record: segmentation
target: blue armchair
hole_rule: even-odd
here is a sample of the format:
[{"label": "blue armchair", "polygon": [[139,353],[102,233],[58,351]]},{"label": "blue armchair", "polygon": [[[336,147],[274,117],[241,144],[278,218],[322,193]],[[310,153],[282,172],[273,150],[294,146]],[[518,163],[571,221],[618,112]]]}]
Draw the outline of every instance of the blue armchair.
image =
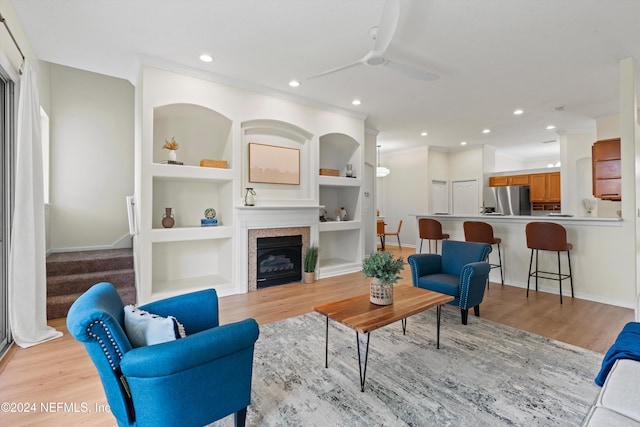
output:
[{"label": "blue armchair", "polygon": [[236,425],[244,426],[247,407],[250,403],[254,345],[259,335],[258,325],[253,318],[219,327],[217,293],[212,289],[190,293],[147,304],[139,308],[164,317],[173,316],[184,325],[186,337],[164,343],[133,348],[125,332],[124,321],[124,304],[112,284],[102,282],[93,286],[76,300],[70,309],[67,318],[67,327],[72,336],[83,343],[98,371],[111,411],[120,426],[202,426],[234,413]]},{"label": "blue armchair", "polygon": [[442,255],[434,254],[417,254],[408,256],[408,262],[411,268],[413,285],[419,287],[455,297],[455,299],[447,304],[458,306],[461,310],[462,324],[467,325],[469,307],[473,307],[475,316],[479,316],[479,306],[482,301],[490,269],[490,265],[486,260],[492,249],[490,244],[465,242],[448,240],[442,240]]}]

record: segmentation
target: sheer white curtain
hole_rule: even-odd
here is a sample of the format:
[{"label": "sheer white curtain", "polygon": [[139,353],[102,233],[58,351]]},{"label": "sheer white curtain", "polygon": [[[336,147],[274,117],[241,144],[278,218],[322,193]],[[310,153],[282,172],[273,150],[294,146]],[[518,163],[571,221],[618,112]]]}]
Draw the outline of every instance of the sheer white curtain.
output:
[{"label": "sheer white curtain", "polygon": [[62,336],[62,333],[48,326],[46,322],[46,258],[42,156],[39,101],[37,75],[27,60],[23,67],[23,74],[20,82],[17,121],[15,184],[15,197],[9,261],[9,317],[13,339],[20,347],[29,347]]}]

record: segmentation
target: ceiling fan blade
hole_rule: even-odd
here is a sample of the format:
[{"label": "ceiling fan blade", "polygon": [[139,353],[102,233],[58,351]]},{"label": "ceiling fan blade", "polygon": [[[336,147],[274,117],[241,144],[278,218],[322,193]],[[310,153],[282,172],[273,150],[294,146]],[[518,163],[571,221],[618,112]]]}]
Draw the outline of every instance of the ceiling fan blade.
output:
[{"label": "ceiling fan blade", "polygon": [[315,79],[316,78],[330,74],[347,69],[354,67],[363,63],[361,59],[352,63],[335,68],[325,71],[324,72],[307,77],[307,80]]},{"label": "ceiling fan blade", "polygon": [[400,7],[399,0],[387,0],[385,3],[380,23],[378,27],[374,44],[373,51],[381,55],[386,51],[392,40],[398,24]]},{"label": "ceiling fan blade", "polygon": [[385,66],[406,76],[412,78],[419,80],[428,81],[433,81],[439,79],[439,76],[435,74],[425,70],[416,67],[403,64],[399,63],[389,60],[387,60],[384,65]]}]

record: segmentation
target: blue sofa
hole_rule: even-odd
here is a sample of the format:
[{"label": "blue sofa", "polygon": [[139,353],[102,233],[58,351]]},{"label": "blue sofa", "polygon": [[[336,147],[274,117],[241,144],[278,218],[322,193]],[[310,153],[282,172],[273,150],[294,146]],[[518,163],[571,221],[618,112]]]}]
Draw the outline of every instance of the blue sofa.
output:
[{"label": "blue sofa", "polygon": [[417,254],[408,256],[408,262],[411,268],[413,285],[419,287],[455,297],[449,304],[460,308],[462,324],[466,325],[468,321],[468,310],[473,306],[475,315],[479,317],[479,306],[482,301],[491,265],[486,261],[492,250],[491,245],[483,243],[477,243],[447,240],[442,241],[442,254]]},{"label": "blue sofa", "polygon": [[237,425],[243,426],[246,418],[246,409],[250,402],[254,345],[259,335],[258,325],[253,318],[219,327],[217,293],[212,289],[177,296],[145,305],[139,308],[163,317],[174,316],[184,327],[186,337],[158,344],[134,347],[125,332],[124,305],[114,286],[103,282],[93,286],[75,301],[66,317],[69,333],[84,345],[98,371],[110,408],[119,426],[185,427],[206,425],[233,413]]}]

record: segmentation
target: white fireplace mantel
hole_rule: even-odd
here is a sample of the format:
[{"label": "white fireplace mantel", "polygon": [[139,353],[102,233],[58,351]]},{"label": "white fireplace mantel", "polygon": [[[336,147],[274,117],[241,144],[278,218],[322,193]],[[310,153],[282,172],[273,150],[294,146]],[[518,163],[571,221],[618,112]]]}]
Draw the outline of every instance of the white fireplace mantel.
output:
[{"label": "white fireplace mantel", "polygon": [[240,228],[264,228],[288,226],[308,226],[315,225],[316,227],[319,222],[319,212],[320,206],[293,206],[271,205],[269,206],[244,206],[236,207],[237,211],[237,217]]}]

